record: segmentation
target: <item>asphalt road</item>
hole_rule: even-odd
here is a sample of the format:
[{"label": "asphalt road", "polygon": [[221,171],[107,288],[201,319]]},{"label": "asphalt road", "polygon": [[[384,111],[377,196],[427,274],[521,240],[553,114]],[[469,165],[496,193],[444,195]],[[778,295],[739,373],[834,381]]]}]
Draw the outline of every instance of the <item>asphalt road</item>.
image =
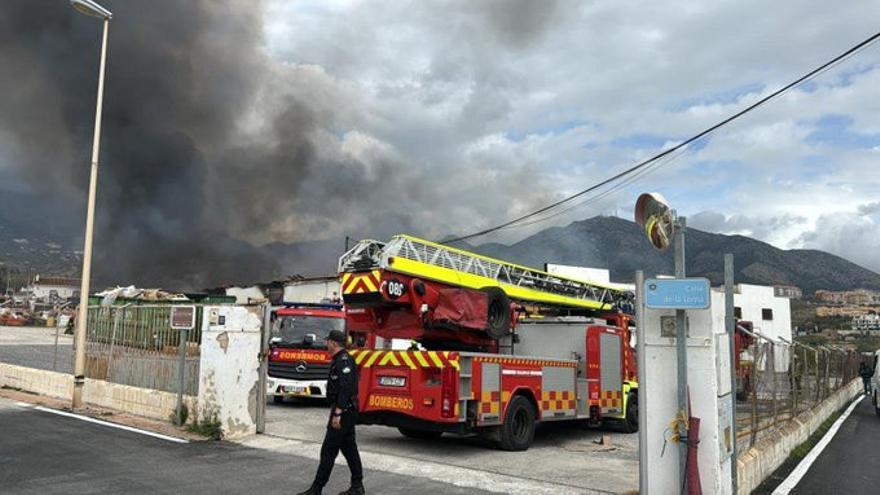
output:
[{"label": "asphalt road", "polygon": [[0,327],[0,362],[66,373],[72,373],[73,354],[72,349],[72,336],[63,334],[63,329],[59,334],[57,357],[54,344],[55,338],[54,329],[35,327]]},{"label": "asphalt road", "polygon": [[[567,422],[539,424],[532,447],[525,452],[504,452],[480,438],[447,434],[436,440],[417,440],[404,437],[394,428],[376,425],[358,425],[357,432],[359,446],[363,452],[381,453],[416,462],[424,469],[438,465],[474,469],[487,473],[497,474],[532,482],[542,483],[575,493],[583,493],[590,490],[618,493],[638,490],[638,435],[588,428],[584,425]],[[320,401],[288,401],[282,404],[269,403],[267,407],[267,434],[274,437],[320,443],[327,419],[327,406]],[[611,445],[599,445],[599,441],[605,435]]]},{"label": "asphalt road", "polygon": [[875,413],[869,397],[867,397],[860,402],[842,425],[833,439],[818,457],[804,477],[790,493],[800,495],[822,495],[831,493],[850,494],[875,494],[880,492],[880,418]]},{"label": "asphalt road", "polygon": [[[7,494],[162,494],[227,494],[242,493],[257,494],[296,493],[307,486],[314,474],[317,461],[223,442],[202,442],[180,444],[20,406],[0,398],[0,492]],[[368,470],[364,479],[368,493],[397,494],[426,493],[472,494],[484,492],[420,478]],[[348,487],[348,471],[346,465],[337,465],[325,493],[335,494]]]}]

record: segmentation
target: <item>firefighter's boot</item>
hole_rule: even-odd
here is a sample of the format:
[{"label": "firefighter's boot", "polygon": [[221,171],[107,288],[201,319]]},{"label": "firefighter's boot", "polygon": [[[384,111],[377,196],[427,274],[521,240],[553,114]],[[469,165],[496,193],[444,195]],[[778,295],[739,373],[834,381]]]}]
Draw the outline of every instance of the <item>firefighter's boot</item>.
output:
[{"label": "firefighter's boot", "polygon": [[320,486],[312,485],[306,490],[297,494],[298,495],[322,495],[322,489]]},{"label": "firefighter's boot", "polygon": [[353,485],[347,490],[339,493],[339,495],[365,495],[365,489],[363,485],[356,485],[358,486]]}]

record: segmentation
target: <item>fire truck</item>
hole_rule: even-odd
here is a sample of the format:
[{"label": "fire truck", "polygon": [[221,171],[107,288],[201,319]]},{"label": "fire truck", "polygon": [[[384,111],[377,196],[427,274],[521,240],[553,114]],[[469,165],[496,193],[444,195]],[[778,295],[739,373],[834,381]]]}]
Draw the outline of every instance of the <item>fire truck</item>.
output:
[{"label": "fire truck", "polygon": [[[361,423],[396,426],[403,435],[418,438],[437,438],[445,432],[462,434],[477,433],[495,441],[504,450],[525,450],[531,445],[537,422],[582,420],[592,425],[614,424],[631,433],[638,429],[636,368],[631,336],[633,293],[612,286],[575,280],[400,234],[387,242],[364,240],[340,257],[339,268],[348,334],[356,343],[372,340],[373,345],[351,351],[360,371],[359,409]],[[388,349],[387,341],[404,339],[413,342],[409,349]]]},{"label": "fire truck", "polygon": [[326,382],[330,364],[330,357],[326,347],[326,338],[331,330],[345,330],[345,315],[340,304],[292,304],[273,311],[268,368],[267,394],[273,397],[273,402],[280,403],[287,397],[303,397],[326,398]]}]

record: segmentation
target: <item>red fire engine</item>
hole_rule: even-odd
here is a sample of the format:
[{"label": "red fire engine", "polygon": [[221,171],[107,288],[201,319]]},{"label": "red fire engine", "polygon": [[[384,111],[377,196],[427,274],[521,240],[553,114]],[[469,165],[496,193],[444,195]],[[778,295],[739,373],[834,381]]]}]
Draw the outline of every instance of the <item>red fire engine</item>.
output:
[{"label": "red fire engine", "polygon": [[[588,420],[591,424],[615,423],[631,433],[638,428],[636,368],[629,334],[632,293],[614,287],[569,279],[407,236],[396,236],[387,243],[362,241],[340,258],[339,266],[348,333],[355,342],[373,340],[373,347],[355,349],[352,353],[360,369],[360,401],[361,423],[395,426],[406,436],[425,438],[437,437],[445,432],[484,434],[507,450],[526,450],[532,442],[536,421]],[[397,338],[412,342],[411,348],[392,350],[389,343]]]},{"label": "red fire engine", "polygon": [[345,326],[344,313],[340,305],[316,305],[293,305],[273,311],[272,332],[268,368],[267,394],[273,397],[274,402],[279,403],[286,397],[310,397],[319,398],[326,397],[326,383],[330,362],[330,357],[326,347],[326,337],[332,329],[343,330]]}]

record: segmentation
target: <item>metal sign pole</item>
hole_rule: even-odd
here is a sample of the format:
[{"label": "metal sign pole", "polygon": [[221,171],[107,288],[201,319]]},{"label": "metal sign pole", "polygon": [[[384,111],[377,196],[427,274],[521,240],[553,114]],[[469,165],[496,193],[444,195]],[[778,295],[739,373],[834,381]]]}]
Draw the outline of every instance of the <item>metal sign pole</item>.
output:
[{"label": "metal sign pole", "polygon": [[[688,412],[687,389],[687,320],[685,310],[677,309],[676,314],[677,346],[677,394],[679,414],[683,417],[679,417],[679,480],[682,493],[687,494],[686,474],[687,454],[687,433],[686,424]],[[677,221],[674,238],[674,248],[675,276],[680,279],[686,277],[685,256],[685,240],[686,218],[680,217]]]},{"label": "metal sign pole", "polygon": [[648,479],[647,424],[647,415],[646,408],[647,400],[646,367],[646,336],[647,326],[645,306],[645,281],[644,272],[640,270],[635,273],[636,297],[636,331],[637,341],[636,355],[637,359],[638,387],[639,459],[639,494],[645,495],[649,493]]},{"label": "metal sign pole", "polygon": [[257,402],[257,418],[256,425],[257,433],[265,433],[266,413],[266,398],[267,385],[269,345],[271,320],[271,304],[264,304],[263,322],[261,330],[261,348],[259,356],[259,372]]},{"label": "metal sign pole", "polygon": [[737,457],[736,404],[736,387],[735,334],[734,275],[734,255],[729,253],[724,256],[725,313],[725,322],[729,340],[729,360],[731,385],[730,398],[732,448],[731,461],[732,493],[736,494],[738,489]]},{"label": "metal sign pole", "polygon": [[175,418],[175,423],[179,426],[184,423],[182,410],[183,408],[183,397],[185,385],[185,373],[186,359],[187,343],[188,339],[187,335],[188,333],[186,328],[181,328],[179,334],[178,389]]}]

